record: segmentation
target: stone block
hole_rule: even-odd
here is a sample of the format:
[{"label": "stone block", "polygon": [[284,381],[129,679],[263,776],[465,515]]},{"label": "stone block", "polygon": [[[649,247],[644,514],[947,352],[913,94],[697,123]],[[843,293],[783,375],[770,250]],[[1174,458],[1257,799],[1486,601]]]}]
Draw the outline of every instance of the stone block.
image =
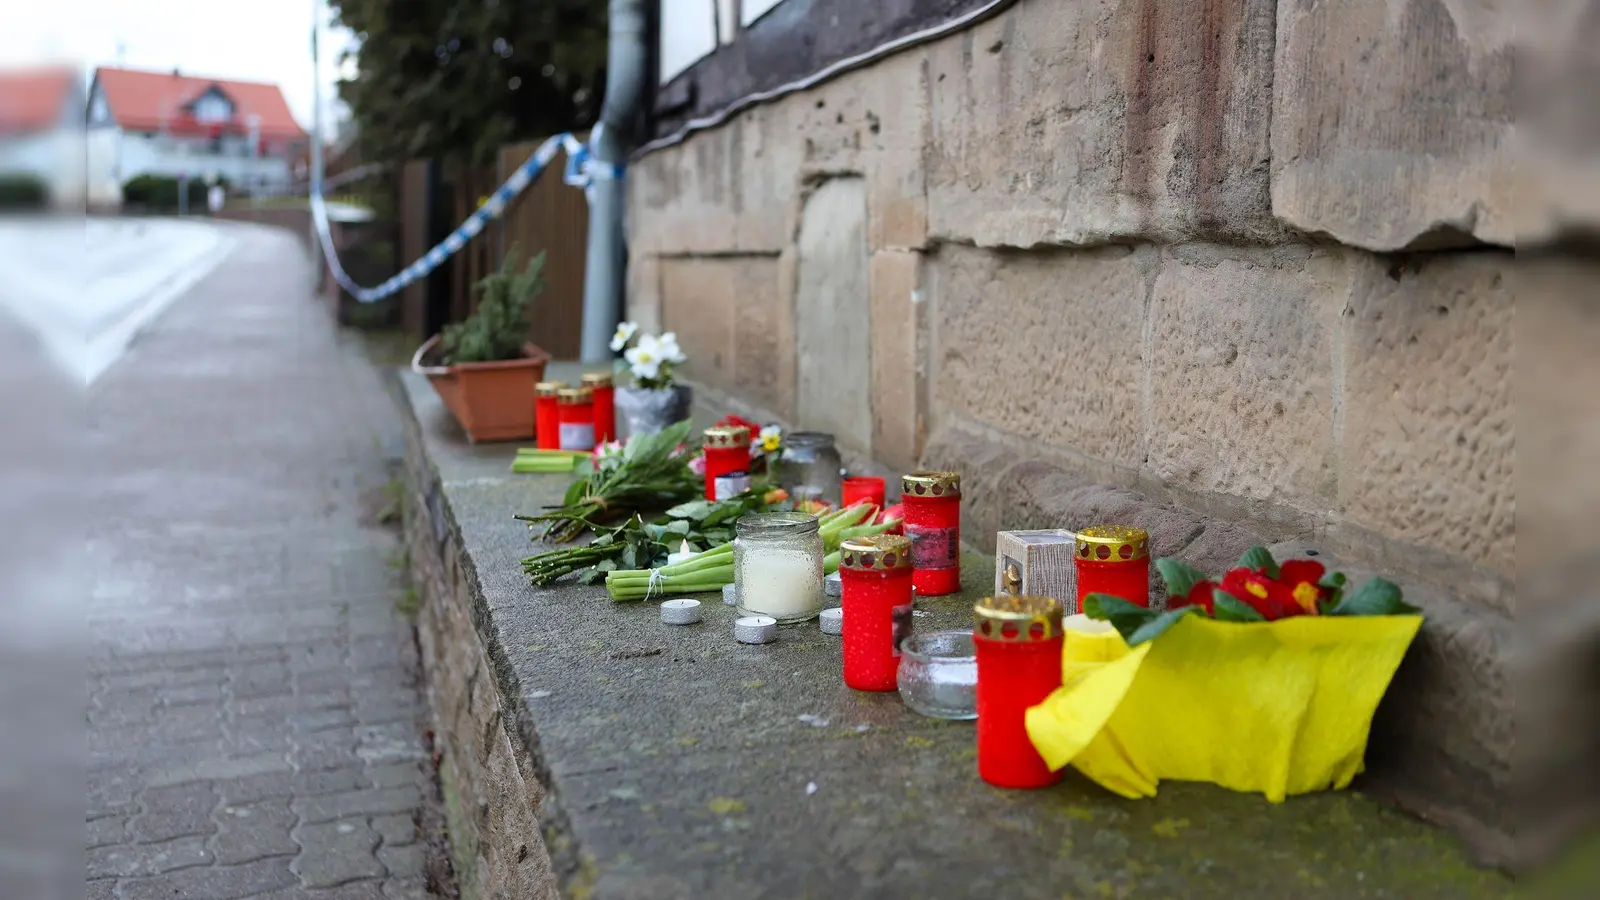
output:
[{"label": "stone block", "polygon": [[794,252],[789,250],[779,257],[743,257],[733,278],[735,310],[734,317],[734,383],[743,399],[784,418],[792,415],[795,404],[796,352],[794,301]]},{"label": "stone block", "polygon": [[1506,280],[1515,260],[1509,253],[1417,255],[1399,261],[1362,257],[1362,275],[1341,319],[1342,400],[1340,409],[1338,505],[1345,519],[1397,539],[1510,575],[1514,565],[1515,517],[1512,356],[1512,323],[1515,301]]},{"label": "stone block", "polygon": [[876,457],[900,469],[914,467],[920,452],[923,429],[923,369],[919,349],[924,343],[926,306],[920,280],[923,255],[913,251],[890,250],[873,253],[869,271],[872,408],[873,420],[872,448]]},{"label": "stone block", "polygon": [[932,44],[928,52],[931,95],[927,185],[930,231],[935,237],[987,246],[1087,245],[1132,238],[1172,241],[1209,237],[1264,243],[1283,232],[1271,215],[1268,179],[1269,110],[1272,84],[1274,1],[1132,0],[1118,4],[1022,3],[987,23]]},{"label": "stone block", "polygon": [[676,332],[680,346],[689,359],[686,371],[695,379],[727,390],[734,386],[734,333],[737,310],[735,289],[737,262],[718,258],[665,258],[660,261],[662,280],[662,329]]},{"label": "stone block", "polygon": [[1480,241],[1507,246],[1514,244],[1512,128],[1512,13],[1484,0],[1357,0],[1340,4],[1280,3],[1272,110],[1272,203],[1274,213],[1288,226],[1374,251],[1459,245]]},{"label": "stone block", "polygon": [[1335,490],[1333,360],[1338,313],[1350,291],[1350,266],[1342,252],[1291,246],[1269,250],[1192,246],[1165,250],[1151,305],[1145,372],[1149,380],[1147,470],[1167,485],[1202,493],[1302,508],[1324,508],[1333,502]]},{"label": "stone block", "polygon": [[842,446],[870,453],[873,427],[869,395],[871,389],[868,266],[865,184],[861,178],[831,178],[816,186],[806,200],[797,244],[796,329],[798,359],[797,424],[802,429],[832,432]]},{"label": "stone block", "polygon": [[740,208],[735,195],[742,162],[738,139],[741,129],[738,125],[701,132],[691,141],[635,160],[629,174],[630,250],[668,254],[700,252],[725,252],[738,246],[741,221]]},{"label": "stone block", "polygon": [[1067,252],[1007,254],[949,244],[934,257],[934,414],[953,412],[1017,436],[1135,469],[1144,459],[1144,378],[1141,353],[1148,292],[1147,278],[1157,261],[1154,249],[1119,247]]},{"label": "stone block", "polygon": [[655,255],[631,248],[628,271],[626,309],[626,319],[637,323],[642,330],[649,333],[660,333],[662,320],[662,280],[660,259]]}]

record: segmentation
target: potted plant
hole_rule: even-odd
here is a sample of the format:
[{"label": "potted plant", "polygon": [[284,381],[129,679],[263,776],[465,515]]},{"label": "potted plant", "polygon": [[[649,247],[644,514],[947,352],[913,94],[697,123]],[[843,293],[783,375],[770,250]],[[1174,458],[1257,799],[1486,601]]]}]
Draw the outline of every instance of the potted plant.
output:
[{"label": "potted plant", "polygon": [[413,370],[426,376],[472,442],[532,438],[535,424],[535,384],[542,379],[550,355],[528,341],[530,303],[543,289],[544,252],[533,256],[519,272],[515,249],[508,252],[501,270],[484,278],[473,287],[480,296],[478,307],[465,321],[450,325],[422,345],[413,358]]},{"label": "potted plant", "polygon": [[1070,764],[1110,791],[1129,798],[1153,797],[1161,780],[1206,781],[1237,791],[1262,793],[1272,803],[1306,792],[1345,788],[1362,769],[1371,719],[1423,618],[1403,601],[1399,586],[1377,577],[1355,590],[1343,575],[1309,559],[1279,562],[1263,547],[1248,551],[1235,568],[1215,580],[1173,558],[1156,561],[1171,595],[1168,612],[1157,612],[1105,594],[1089,594],[1084,604],[1086,618],[1104,620],[1096,630],[1088,620],[1067,629],[1063,653],[1063,686],[1027,713],[1026,724],[1032,743],[1052,770]]},{"label": "potted plant", "polygon": [[674,375],[676,367],[688,362],[678,345],[675,333],[667,332],[659,336],[639,333],[637,323],[622,322],[610,343],[611,350],[623,352],[627,370],[632,378],[632,385],[616,388],[616,406],[624,417],[629,434],[653,434],[689,418],[692,395],[690,387],[675,382]]}]

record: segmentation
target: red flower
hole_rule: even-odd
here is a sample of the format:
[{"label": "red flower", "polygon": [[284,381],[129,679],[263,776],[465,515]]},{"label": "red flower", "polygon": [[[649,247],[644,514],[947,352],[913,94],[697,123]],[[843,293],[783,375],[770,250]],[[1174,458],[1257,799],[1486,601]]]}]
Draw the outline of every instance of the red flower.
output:
[{"label": "red flower", "polygon": [[1202,580],[1195,583],[1185,596],[1169,598],[1168,608],[1173,609],[1191,606],[1197,606],[1203,608],[1207,616],[1212,616],[1214,612],[1214,597],[1213,592],[1219,585],[1208,580]]},{"label": "red flower", "polygon": [[752,435],[757,434],[762,427],[758,424],[735,414],[727,414],[716,424],[726,426],[742,426],[750,430]]},{"label": "red flower", "polygon": [[1220,586],[1221,590],[1253,608],[1269,621],[1303,613],[1288,586],[1250,569],[1236,568],[1226,573]]}]

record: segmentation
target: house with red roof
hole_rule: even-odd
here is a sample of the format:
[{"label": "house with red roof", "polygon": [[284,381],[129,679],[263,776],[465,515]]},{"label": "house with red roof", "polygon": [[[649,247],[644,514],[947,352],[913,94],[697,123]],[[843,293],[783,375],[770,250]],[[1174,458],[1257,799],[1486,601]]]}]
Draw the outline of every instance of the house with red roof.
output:
[{"label": "house with red roof", "polygon": [[202,179],[219,178],[238,188],[283,188],[296,177],[295,164],[308,146],[308,135],[295,119],[279,86],[272,84],[195,76],[177,70],[160,72],[101,66],[94,73],[87,100],[91,179],[102,169],[119,185],[143,174]]},{"label": "house with red roof", "polygon": [[84,200],[84,156],[81,135],[84,111],[82,80],[78,70],[68,65],[0,69],[0,179],[27,179],[43,184],[53,205],[82,207]]}]

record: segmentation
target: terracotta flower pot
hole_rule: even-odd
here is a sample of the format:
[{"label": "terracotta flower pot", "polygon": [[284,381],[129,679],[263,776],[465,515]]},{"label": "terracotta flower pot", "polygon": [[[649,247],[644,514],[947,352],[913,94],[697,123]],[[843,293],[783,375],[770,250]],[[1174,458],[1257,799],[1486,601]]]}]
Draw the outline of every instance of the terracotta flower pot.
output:
[{"label": "terracotta flower pot", "polygon": [[440,338],[436,335],[419,348],[412,361],[413,371],[426,376],[472,443],[532,438],[535,431],[535,384],[543,379],[550,355],[532,343],[524,345],[524,358],[506,361],[433,365],[427,363]]}]

